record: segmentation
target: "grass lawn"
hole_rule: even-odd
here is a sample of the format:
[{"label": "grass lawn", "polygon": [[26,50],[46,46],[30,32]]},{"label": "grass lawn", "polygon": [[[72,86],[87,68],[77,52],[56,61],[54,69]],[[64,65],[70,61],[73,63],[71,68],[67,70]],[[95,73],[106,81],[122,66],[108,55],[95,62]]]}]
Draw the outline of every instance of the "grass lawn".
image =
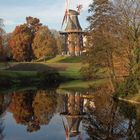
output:
[{"label": "grass lawn", "polygon": [[45,62],[50,63],[81,63],[82,59],[82,56],[73,57],[71,56],[58,56],[60,55],[56,56],[56,57],[51,59]]},{"label": "grass lawn", "polygon": [[[0,77],[4,77],[15,78],[19,77],[22,78],[22,77],[26,78],[31,77],[35,77],[37,73],[37,72],[42,71],[42,72],[50,70],[51,71],[58,71],[62,77],[67,78],[65,79],[77,80],[82,79],[82,77],[80,73],[80,70],[82,66],[81,61],[81,57],[76,57],[60,56],[56,56],[56,57],[44,63],[38,62],[29,62],[13,63],[15,62],[7,63],[0,63]],[[5,70],[4,68],[5,66]]]},{"label": "grass lawn", "polygon": [[48,63],[50,64],[46,64],[49,66],[53,68],[54,68],[59,71],[60,75],[61,75],[67,78],[74,79],[81,79],[82,77],[80,73],[80,68],[81,70],[82,64],[80,63]]},{"label": "grass lawn", "polygon": [[89,81],[75,80],[70,82],[64,83],[60,85],[59,89],[84,89],[95,88],[100,86],[106,82],[108,81],[105,79],[98,79],[100,80]]},{"label": "grass lawn", "polygon": [[0,77],[2,77],[6,76],[10,78],[23,77],[23,76],[28,77],[32,77],[36,75],[38,73],[35,71],[15,71],[5,70],[1,70],[0,73]]},{"label": "grass lawn", "polygon": [[[42,63],[43,62],[33,62],[25,63],[27,62],[15,63],[7,63],[9,64],[4,63],[0,63],[0,67],[1,73],[0,71],[1,75],[2,73],[6,75],[7,74],[13,76],[17,74],[18,75],[23,75],[24,73],[25,77],[27,75],[31,75],[37,73],[38,71],[42,71],[55,70],[59,72],[61,76],[66,77],[68,79],[77,79],[77,80],[82,78],[81,73],[80,75],[80,70],[82,66],[81,62],[82,58],[80,57],[61,56],[56,56],[56,57],[51,59],[47,61]],[[4,68],[7,68],[5,71]],[[11,66],[8,68],[6,67]]]},{"label": "grass lawn", "polygon": [[56,56],[56,57],[47,61],[46,62],[47,65],[51,67],[55,68],[59,71],[60,75],[61,75],[69,79],[82,79],[82,77],[80,73],[80,70],[82,66],[81,61],[82,63],[82,58],[81,56],[77,57],[65,56]]}]

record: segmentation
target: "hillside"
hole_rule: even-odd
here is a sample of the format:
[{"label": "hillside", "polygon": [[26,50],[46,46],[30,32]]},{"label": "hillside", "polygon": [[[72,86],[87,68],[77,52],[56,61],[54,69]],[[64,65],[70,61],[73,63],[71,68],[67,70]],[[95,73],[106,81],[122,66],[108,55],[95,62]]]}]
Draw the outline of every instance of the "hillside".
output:
[{"label": "hillside", "polygon": [[56,56],[56,57],[51,59],[45,62],[48,63],[81,63],[82,59],[82,56],[77,57],[67,56],[61,56],[60,55]]}]

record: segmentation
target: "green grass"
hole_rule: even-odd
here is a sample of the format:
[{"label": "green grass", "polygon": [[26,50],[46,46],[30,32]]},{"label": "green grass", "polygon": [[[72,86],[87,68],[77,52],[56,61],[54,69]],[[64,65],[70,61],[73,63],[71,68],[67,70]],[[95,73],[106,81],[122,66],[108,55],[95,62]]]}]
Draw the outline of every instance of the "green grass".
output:
[{"label": "green grass", "polygon": [[[67,79],[81,79],[82,77],[80,73],[80,70],[82,66],[81,61],[82,61],[82,57],[81,56],[77,57],[65,56],[56,56],[56,57],[49,60],[44,63],[38,62],[33,62],[25,63],[27,62],[15,63],[16,62],[10,63],[12,62],[5,64],[7,63],[0,63],[1,75],[2,73],[4,74],[12,77],[13,74],[13,78],[16,75],[20,76],[25,75],[23,76],[35,74],[36,72],[41,71],[55,70],[59,72],[61,76],[65,77]],[[4,71],[4,67],[6,69]],[[7,69],[6,68],[9,67],[8,69]]]},{"label": "green grass", "polygon": [[82,79],[82,77],[80,73],[80,68],[81,70],[82,64],[80,63],[50,63],[47,65],[53,68],[54,68],[59,71],[60,75],[65,77],[69,79]]},{"label": "green grass", "polygon": [[84,89],[95,88],[100,86],[106,82],[108,80],[104,79],[99,79],[101,80],[88,81],[76,80],[62,84],[63,85],[60,85],[59,89]]},{"label": "green grass", "polygon": [[14,78],[19,77],[24,77],[22,76],[30,77],[34,76],[38,73],[36,71],[32,72],[34,71],[11,71],[7,70],[3,70],[1,71],[0,72],[0,77],[4,77],[4,76],[13,78],[16,77]]},{"label": "green grass", "polygon": [[76,57],[68,56],[56,56],[56,57],[51,59],[45,62],[50,63],[81,63],[82,59],[82,57],[80,56]]},{"label": "green grass", "polygon": [[[75,80],[82,79],[82,77],[80,73],[80,70],[82,66],[81,61],[82,58],[80,57],[61,56],[60,56],[56,56],[56,57],[49,60],[45,63],[35,62],[23,63],[25,62],[19,63],[10,63],[9,62],[10,66],[8,69],[4,70],[1,69],[0,73],[1,77],[3,75],[10,77],[22,77],[33,76],[39,71],[46,71],[50,70],[51,71],[55,70],[59,72],[61,76],[62,76],[67,79]],[[5,67],[5,63],[0,63],[0,68]]]},{"label": "green grass", "polygon": [[65,69],[67,70],[61,71],[60,70],[60,74],[61,74],[65,77],[76,79],[82,79],[82,77],[80,73],[81,65],[82,64],[75,64],[71,65],[69,64],[67,68]]}]

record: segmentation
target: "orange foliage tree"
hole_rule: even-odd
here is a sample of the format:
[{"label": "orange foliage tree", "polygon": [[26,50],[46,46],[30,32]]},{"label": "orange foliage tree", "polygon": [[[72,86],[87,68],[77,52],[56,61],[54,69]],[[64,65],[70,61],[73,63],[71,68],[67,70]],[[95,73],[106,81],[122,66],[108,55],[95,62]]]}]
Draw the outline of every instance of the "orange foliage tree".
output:
[{"label": "orange foliage tree", "polygon": [[26,17],[26,23],[22,25],[17,26],[12,34],[11,38],[9,42],[9,47],[11,50],[13,57],[16,61],[29,61],[33,59],[34,57],[32,49],[32,43],[36,32],[37,32],[41,25],[40,20],[36,18],[30,17]]},{"label": "orange foliage tree", "polygon": [[57,51],[57,46],[56,41],[52,34],[47,26],[42,26],[36,34],[36,35],[34,39],[32,47],[35,57],[38,58],[38,59],[43,57],[44,59],[51,56],[51,57],[56,55]]},{"label": "orange foliage tree", "polygon": [[16,61],[28,61],[32,59],[33,55],[31,46],[32,38],[32,33],[31,31],[26,24],[22,24],[24,25],[17,26],[14,32],[13,33],[10,41],[9,46],[11,49],[13,57]]}]

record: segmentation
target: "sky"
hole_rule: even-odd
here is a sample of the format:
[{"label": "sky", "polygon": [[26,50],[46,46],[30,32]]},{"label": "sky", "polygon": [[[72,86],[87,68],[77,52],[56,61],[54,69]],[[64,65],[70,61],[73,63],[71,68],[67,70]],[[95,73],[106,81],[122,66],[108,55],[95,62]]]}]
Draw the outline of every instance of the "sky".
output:
[{"label": "sky", "polygon": [[[64,14],[65,9],[66,5],[66,0],[0,0],[0,19],[1,17],[4,21],[4,26],[5,24],[4,30],[5,28],[6,32],[12,32],[18,24],[19,25],[25,23],[25,19],[27,16],[31,16],[39,18],[41,23],[43,23],[43,25],[47,25],[50,29],[54,29],[59,30],[61,29],[61,25]],[[86,20],[87,16],[91,14],[88,13],[88,7],[92,0],[70,0],[70,9],[76,9],[76,8],[78,4],[82,4],[83,5],[83,9],[81,10],[81,14],[79,17],[80,23],[83,29],[84,29],[88,26],[88,22]]]}]

